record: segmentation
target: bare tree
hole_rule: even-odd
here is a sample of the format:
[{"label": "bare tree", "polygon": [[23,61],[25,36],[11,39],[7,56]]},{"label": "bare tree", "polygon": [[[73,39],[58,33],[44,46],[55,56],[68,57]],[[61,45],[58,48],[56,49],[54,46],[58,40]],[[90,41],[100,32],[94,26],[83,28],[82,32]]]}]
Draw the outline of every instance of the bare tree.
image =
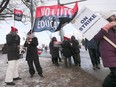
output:
[{"label": "bare tree", "polygon": [[10,0],[2,0],[0,4],[0,13],[4,12],[3,11],[7,6]]}]

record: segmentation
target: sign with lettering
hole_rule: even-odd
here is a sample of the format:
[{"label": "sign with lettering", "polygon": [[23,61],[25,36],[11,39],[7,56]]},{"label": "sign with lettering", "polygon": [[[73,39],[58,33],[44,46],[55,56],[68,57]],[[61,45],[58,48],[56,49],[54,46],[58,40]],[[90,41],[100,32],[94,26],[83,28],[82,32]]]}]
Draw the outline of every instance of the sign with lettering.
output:
[{"label": "sign with lettering", "polygon": [[75,16],[78,11],[78,3],[76,2],[75,6],[73,8],[69,8],[65,6],[60,5],[48,6],[41,6],[36,8],[36,15],[33,31],[36,32],[40,32],[44,30],[48,30],[52,32],[55,32],[61,29],[65,24],[70,22]]},{"label": "sign with lettering", "polygon": [[97,15],[92,11],[89,9],[85,7],[83,7],[78,13],[72,21],[72,23],[76,29],[77,29],[89,40],[91,40],[104,25],[108,23],[106,20],[101,17]]}]

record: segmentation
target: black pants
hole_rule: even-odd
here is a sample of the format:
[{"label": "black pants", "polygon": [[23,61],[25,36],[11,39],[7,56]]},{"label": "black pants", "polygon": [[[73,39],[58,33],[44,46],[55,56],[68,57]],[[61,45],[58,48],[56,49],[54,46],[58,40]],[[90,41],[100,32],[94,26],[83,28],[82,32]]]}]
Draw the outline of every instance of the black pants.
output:
[{"label": "black pants", "polygon": [[73,58],[75,65],[80,65],[81,62],[80,57],[80,53],[77,53],[73,55]]},{"label": "black pants", "polygon": [[56,64],[57,63],[58,65],[58,57],[52,57],[52,63]]},{"label": "black pants", "polygon": [[[34,75],[35,73],[34,65],[35,65],[35,67],[38,73],[38,74],[42,74],[42,68],[41,69],[40,63],[38,58],[33,60],[29,60],[27,62],[29,67],[29,73],[30,73],[30,75]],[[33,65],[33,64],[35,64]]]},{"label": "black pants", "polygon": [[68,66],[71,67],[72,65],[71,57],[65,57],[64,60],[65,66],[68,67]]},{"label": "black pants", "polygon": [[103,83],[103,87],[116,87],[116,67],[111,67],[110,70],[111,71],[109,75],[105,78]]},{"label": "black pants", "polygon": [[89,53],[91,60],[93,66],[97,66],[99,64],[100,60],[99,55],[96,49],[89,49]]}]

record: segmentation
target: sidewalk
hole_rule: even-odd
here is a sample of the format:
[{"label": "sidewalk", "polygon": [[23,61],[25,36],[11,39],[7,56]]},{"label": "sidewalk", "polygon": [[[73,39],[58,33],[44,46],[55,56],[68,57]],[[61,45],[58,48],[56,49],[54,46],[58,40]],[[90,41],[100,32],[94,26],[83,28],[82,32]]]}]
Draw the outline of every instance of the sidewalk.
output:
[{"label": "sidewalk", "polygon": [[102,59],[101,62],[100,68],[102,69],[93,70],[92,67],[92,66],[88,52],[89,51],[85,51],[84,47],[82,47],[81,52],[80,56],[81,54],[81,58],[82,64],[81,62],[82,66],[82,69],[88,73],[92,75],[98,79],[102,81],[104,80],[104,79],[109,73],[110,72],[108,68],[104,68],[102,63]]},{"label": "sidewalk", "polygon": [[[58,67],[54,66],[51,62],[51,58],[49,58],[50,56],[51,55],[47,54],[49,56],[48,58],[45,54],[44,56],[40,55],[40,62],[43,69],[44,78],[39,77],[39,76],[36,72],[33,78],[30,78],[30,75],[29,75],[27,63],[24,58],[20,60],[20,75],[22,79],[23,80],[17,81],[15,81],[16,85],[11,87],[101,87],[102,82],[101,78],[96,78],[96,74],[97,75],[101,76],[106,77],[102,75],[105,70],[106,69],[102,68],[101,69],[96,71],[92,70],[92,66],[90,62],[88,55],[87,57],[87,52],[82,49],[81,50],[81,56],[82,60],[81,68],[73,66],[70,68],[65,68],[63,62],[60,62],[60,66]],[[1,53],[0,56],[0,68],[1,66],[0,73],[0,87],[7,87],[5,83],[4,82],[5,74],[7,66],[7,63],[4,63],[4,59]],[[9,85],[8,87],[10,87]]]},{"label": "sidewalk", "polygon": [[[92,75],[98,79],[102,81],[103,81],[105,77],[109,74],[109,69],[108,68],[104,68],[102,64],[102,59],[101,62],[100,68],[102,69],[94,70],[93,71],[92,66],[91,61],[89,56],[88,51],[85,50],[83,46],[82,47],[80,50],[81,52],[80,51],[81,61],[81,68],[86,72]],[[39,56],[42,57],[51,58],[51,55],[49,54],[49,50],[48,52],[44,52]]]}]

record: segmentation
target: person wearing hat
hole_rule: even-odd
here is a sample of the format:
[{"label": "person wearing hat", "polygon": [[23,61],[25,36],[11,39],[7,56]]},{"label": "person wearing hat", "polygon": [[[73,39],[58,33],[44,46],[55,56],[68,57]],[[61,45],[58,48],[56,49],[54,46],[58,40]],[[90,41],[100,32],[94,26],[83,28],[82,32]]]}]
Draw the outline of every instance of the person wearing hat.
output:
[{"label": "person wearing hat", "polygon": [[42,68],[40,64],[38,53],[37,54],[38,48],[37,50],[38,41],[37,37],[35,37],[33,32],[32,31],[31,29],[27,34],[27,36],[26,40],[24,44],[24,47],[27,47],[26,60],[28,64],[29,68],[30,77],[32,78],[34,75],[35,73],[34,64],[39,76],[42,77],[43,77],[43,76],[42,72],[43,74]]},{"label": "person wearing hat", "polygon": [[57,66],[59,66],[59,60],[58,62],[59,54],[59,48],[56,43],[55,45],[55,42],[57,42],[57,38],[56,37],[52,37],[52,38],[49,44],[50,52],[52,59],[52,63],[56,65]]},{"label": "person wearing hat", "polygon": [[116,17],[114,13],[111,12],[101,11],[99,13],[101,16],[103,18],[110,22],[115,21],[116,21]]},{"label": "person wearing hat", "polygon": [[[105,78],[103,83],[103,87],[116,87],[116,47],[110,43],[114,43],[116,46],[116,16],[113,14],[105,12],[103,13],[104,12],[100,13],[102,17],[108,21],[109,21],[109,23],[102,27],[100,31],[95,35],[93,39],[98,43],[100,43],[99,45],[99,49],[102,60],[104,67],[108,67],[110,71],[110,72],[106,78]],[[104,35],[105,36],[107,39],[104,39]],[[108,38],[110,40],[107,40]]]},{"label": "person wearing hat", "polygon": [[64,57],[64,62],[66,67],[71,67],[72,65],[71,57],[74,53],[70,42],[70,38],[69,38],[65,36],[64,37],[64,42],[63,40],[61,47],[62,45],[62,54]]},{"label": "person wearing hat", "polygon": [[80,47],[79,42],[80,41],[76,40],[75,36],[71,36],[71,45],[74,52],[73,58],[75,65],[75,66],[79,66],[80,67],[81,66],[80,53]]},{"label": "person wearing hat", "polygon": [[12,81],[17,80],[21,80],[21,77],[20,79],[18,70],[19,66],[19,57],[20,59],[19,52],[20,38],[21,37],[17,34],[18,32],[18,30],[16,28],[12,27],[11,26],[11,30],[10,33],[6,35],[6,39],[7,49],[8,65],[6,72],[5,83],[8,85],[14,85],[16,84]]}]

